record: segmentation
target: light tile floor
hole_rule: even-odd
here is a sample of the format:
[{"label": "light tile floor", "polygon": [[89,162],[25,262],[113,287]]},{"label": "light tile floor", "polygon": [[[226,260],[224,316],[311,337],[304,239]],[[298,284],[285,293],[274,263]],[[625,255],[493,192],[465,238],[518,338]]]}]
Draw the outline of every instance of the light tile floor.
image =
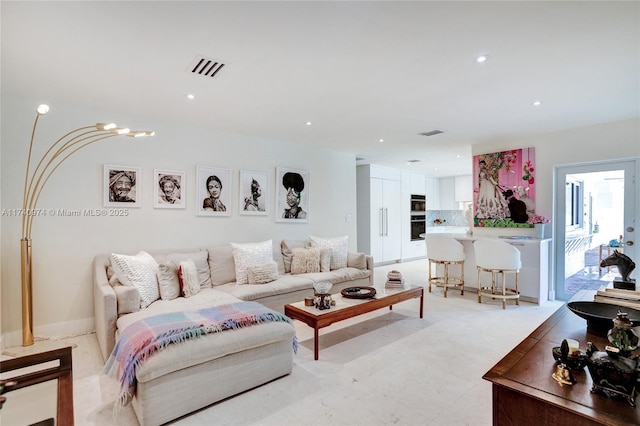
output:
[{"label": "light tile floor", "polygon": [[[395,305],[392,311],[384,309],[333,325],[321,331],[320,360],[313,361],[313,330],[296,321],[297,335],[301,343],[290,375],[211,406],[176,421],[176,425],[368,425],[488,425],[492,424],[491,385],[481,376],[559,307],[563,302],[547,302],[539,306],[523,302],[518,307],[511,302],[504,311],[498,301],[484,300],[478,305],[476,293],[450,290],[446,300],[440,288],[426,293],[427,260],[376,267],[374,281],[382,286],[390,269],[401,270],[407,284],[425,286],[425,307],[423,320],[418,317],[418,298]],[[117,381],[101,374],[102,360],[93,334],[66,340],[77,345],[73,350],[75,419],[77,425],[138,425],[133,410],[127,406],[115,419],[111,414],[117,391]]]}]

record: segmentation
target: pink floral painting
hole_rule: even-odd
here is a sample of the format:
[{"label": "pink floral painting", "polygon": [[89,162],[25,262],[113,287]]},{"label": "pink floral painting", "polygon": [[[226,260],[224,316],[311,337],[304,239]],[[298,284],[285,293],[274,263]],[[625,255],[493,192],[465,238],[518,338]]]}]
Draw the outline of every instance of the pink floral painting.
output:
[{"label": "pink floral painting", "polygon": [[528,218],[535,216],[535,148],[525,148],[478,155],[473,157],[474,212],[474,227],[520,227],[525,228],[533,226],[529,223]]}]

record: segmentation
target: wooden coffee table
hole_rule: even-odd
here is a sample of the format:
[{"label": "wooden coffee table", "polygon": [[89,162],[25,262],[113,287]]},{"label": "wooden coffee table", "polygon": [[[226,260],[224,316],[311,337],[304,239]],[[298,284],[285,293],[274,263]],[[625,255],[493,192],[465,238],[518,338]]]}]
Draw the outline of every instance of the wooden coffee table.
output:
[{"label": "wooden coffee table", "polygon": [[301,321],[314,329],[314,359],[319,360],[319,329],[326,327],[334,323],[376,310],[387,307],[391,310],[394,304],[414,298],[420,298],[419,316],[423,319],[424,288],[416,286],[407,286],[399,289],[376,288],[376,296],[372,299],[351,299],[343,297],[340,293],[332,294],[332,298],[336,301],[336,305],[326,310],[320,310],[312,306],[305,306],[303,301],[285,305],[284,312],[289,318]]}]

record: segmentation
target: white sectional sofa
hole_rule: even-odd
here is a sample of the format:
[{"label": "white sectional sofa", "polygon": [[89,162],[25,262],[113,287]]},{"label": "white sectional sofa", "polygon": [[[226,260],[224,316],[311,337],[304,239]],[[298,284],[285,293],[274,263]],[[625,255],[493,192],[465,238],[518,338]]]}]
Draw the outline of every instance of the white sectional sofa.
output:
[{"label": "white sectional sofa", "polygon": [[[272,258],[277,268],[276,280],[260,284],[238,283],[236,279],[236,246],[229,245],[186,250],[149,252],[157,262],[191,260],[196,267],[200,287],[197,294],[165,300],[159,299],[146,304],[143,299],[148,298],[135,287],[119,283],[111,265],[111,255],[98,255],[94,261],[94,298],[96,334],[103,358],[107,360],[113,348],[119,333],[138,320],[162,313],[201,309],[241,301],[254,301],[281,313],[285,304],[299,301],[314,294],[313,283],[329,280],[333,285],[332,294],[349,286],[373,286],[373,258],[360,253],[348,253],[346,267],[320,272],[291,274],[291,267],[295,265],[295,255],[310,245],[309,241],[283,241],[272,245]],[[254,326],[205,335],[201,337],[170,345],[149,357],[136,371],[137,385],[131,404],[142,425],[156,425],[164,423],[208,405],[290,373],[293,365],[292,342],[296,333],[292,324],[285,322],[265,322]]]}]

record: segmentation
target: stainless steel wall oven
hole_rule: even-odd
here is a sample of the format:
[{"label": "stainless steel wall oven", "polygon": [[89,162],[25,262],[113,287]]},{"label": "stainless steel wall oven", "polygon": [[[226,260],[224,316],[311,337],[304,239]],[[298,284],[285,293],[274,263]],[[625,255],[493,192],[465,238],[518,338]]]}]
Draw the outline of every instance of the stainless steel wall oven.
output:
[{"label": "stainless steel wall oven", "polygon": [[411,233],[411,241],[421,240],[420,234],[426,233],[426,196],[413,194],[410,199],[411,221],[410,225]]},{"label": "stainless steel wall oven", "polygon": [[411,215],[411,241],[422,240],[423,238],[419,235],[426,232],[426,215]]}]

